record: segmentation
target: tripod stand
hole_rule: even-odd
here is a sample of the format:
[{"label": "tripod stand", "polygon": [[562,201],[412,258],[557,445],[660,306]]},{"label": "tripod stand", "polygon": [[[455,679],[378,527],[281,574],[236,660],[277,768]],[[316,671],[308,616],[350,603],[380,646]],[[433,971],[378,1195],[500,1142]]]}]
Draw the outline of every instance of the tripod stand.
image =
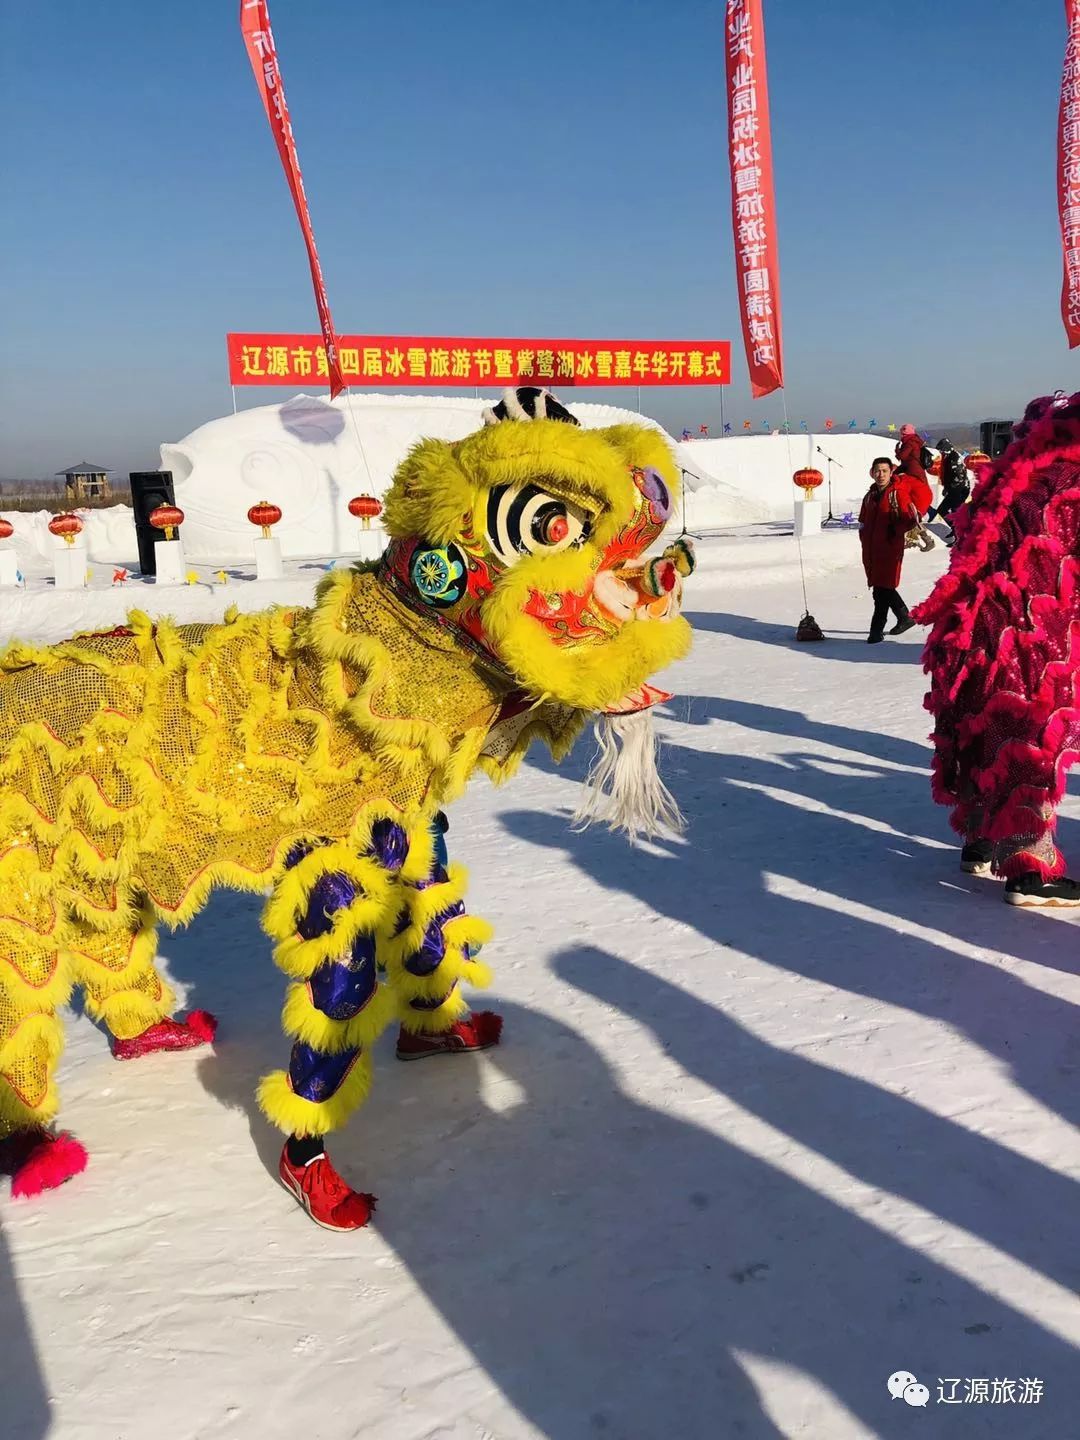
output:
[{"label": "tripod stand", "polygon": [[816,453],[822,455],[828,463],[827,478],[828,504],[828,513],[822,525],[833,523],[844,523],[833,515],[833,506],[832,467],[834,463],[841,469],[845,468],[843,464],[833,457],[820,446],[815,446]]}]

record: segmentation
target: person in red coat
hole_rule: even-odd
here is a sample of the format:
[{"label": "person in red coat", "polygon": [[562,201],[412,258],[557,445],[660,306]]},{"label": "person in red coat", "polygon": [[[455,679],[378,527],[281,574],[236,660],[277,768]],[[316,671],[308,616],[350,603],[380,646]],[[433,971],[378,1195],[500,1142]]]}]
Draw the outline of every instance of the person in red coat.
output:
[{"label": "person in red coat", "polygon": [[886,622],[891,611],[897,619],[888,634],[901,635],[915,624],[897,588],[900,581],[906,534],[930,505],[932,497],[925,479],[921,483],[926,492],[925,498],[920,492],[918,478],[903,473],[885,456],[874,460],[870,470],[872,483],[863,500],[859,520],[864,570],[874,598],[874,607],[868,643],[879,643],[884,639]]},{"label": "person in red coat", "polygon": [[900,434],[900,439],[896,447],[897,473],[908,477],[912,483],[912,490],[920,515],[924,515],[932,506],[933,496],[924,460],[927,448],[923,439],[911,424],[902,424]]}]

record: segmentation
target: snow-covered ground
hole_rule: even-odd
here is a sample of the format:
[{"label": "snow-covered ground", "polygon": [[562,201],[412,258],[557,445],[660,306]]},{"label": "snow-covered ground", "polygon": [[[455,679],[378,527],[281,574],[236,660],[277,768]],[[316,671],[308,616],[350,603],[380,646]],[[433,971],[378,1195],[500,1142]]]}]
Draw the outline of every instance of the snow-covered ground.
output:
[{"label": "snow-covered ground", "polygon": [[[333,1147],[342,1170],[381,1197],[373,1227],[352,1237],[317,1231],[273,1179],[280,1142],[256,1112],[254,1083],[285,1054],[277,1016],[284,984],[257,926],[257,899],[222,893],[189,931],[162,942],[173,981],[222,1018],[217,1050],[117,1065],[86,1017],[72,1018],[62,1072],[66,1119],[92,1150],[87,1174],[38,1203],[0,1202],[0,1434],[7,1440],[297,1440],[677,1440],[891,1437],[1063,1440],[1078,1433],[1079,1359],[1080,985],[1074,924],[1004,907],[997,885],[960,874],[955,843],[929,797],[918,633],[867,649],[868,604],[850,533],[808,546],[810,605],[831,638],[817,647],[792,642],[802,598],[789,540],[767,536],[708,544],[692,596],[696,650],[671,676],[679,696],[664,721],[667,772],[692,821],[686,841],[636,851],[614,836],[568,828],[587,746],[558,771],[537,754],[505,791],[479,780],[452,813],[451,852],[473,869],[472,905],[496,924],[494,1002],[507,1018],[505,1045],[487,1055],[401,1067],[383,1043],[371,1100]],[[1039,1403],[939,1404],[938,1380],[1041,1380]],[[919,599],[945,561],[942,551],[908,557],[904,594]],[[931,1391],[922,1412],[889,1395],[885,1381],[906,1369]],[[1061,827],[1065,850],[1080,858],[1080,808],[1067,801]]]}]

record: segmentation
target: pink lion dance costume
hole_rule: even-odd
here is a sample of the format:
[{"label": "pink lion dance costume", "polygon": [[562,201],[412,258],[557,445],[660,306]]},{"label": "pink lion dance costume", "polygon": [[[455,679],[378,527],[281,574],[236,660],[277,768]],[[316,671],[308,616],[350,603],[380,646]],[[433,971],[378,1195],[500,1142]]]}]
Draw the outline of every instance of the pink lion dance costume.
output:
[{"label": "pink lion dance costume", "polygon": [[965,841],[961,863],[968,872],[1006,877],[1005,900],[1020,905],[1080,905],[1080,882],[1064,878],[1065,862],[1055,843],[1056,808],[1064,793],[1066,772],[1080,752],[1080,395],[1039,398],[1030,404],[1008,450],[983,469],[970,507],[956,517],[957,540],[949,570],[914,616],[932,627],[923,658],[932,685],[924,704],[934,717],[933,796],[951,809],[951,822]]}]

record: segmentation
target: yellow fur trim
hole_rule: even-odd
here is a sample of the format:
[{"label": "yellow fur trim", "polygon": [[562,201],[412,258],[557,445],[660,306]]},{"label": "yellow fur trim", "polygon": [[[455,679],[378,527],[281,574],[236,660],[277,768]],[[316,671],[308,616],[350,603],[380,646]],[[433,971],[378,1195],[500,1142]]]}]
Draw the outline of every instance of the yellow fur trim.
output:
[{"label": "yellow fur trim", "polygon": [[[463,866],[452,862],[448,868],[446,881],[430,885],[422,889],[405,888],[400,895],[401,907],[408,916],[408,926],[399,934],[386,936],[384,948],[387,963],[403,961],[420,949],[428,926],[443,912],[464,899],[468,882],[467,872]],[[397,913],[386,916],[389,927],[396,927]]]},{"label": "yellow fur trim", "polygon": [[47,1125],[56,1118],[59,1108],[59,1093],[54,1078],[50,1075],[41,1105],[37,1107],[30,1107],[24,1104],[0,1072],[0,1139],[6,1134]]},{"label": "yellow fur trim", "polygon": [[443,927],[443,933],[448,945],[454,945],[461,949],[469,947],[477,949],[490,943],[494,936],[494,931],[490,923],[479,917],[466,914],[450,918]]},{"label": "yellow fur trim", "polygon": [[456,985],[463,983],[477,989],[488,988],[492,981],[492,971],[483,961],[468,959],[461,947],[448,945],[443,959],[431,974],[424,976],[414,975],[398,961],[389,962],[387,968],[391,986],[406,1003],[415,1000],[436,1000]]},{"label": "yellow fur trim", "polygon": [[139,913],[139,927],[126,935],[115,926],[107,933],[89,931],[70,926],[64,931],[65,945],[70,953],[71,966],[77,982],[88,985],[100,998],[128,990],[136,979],[155,968],[153,964],[157,951],[157,937],[154,915],[144,907]]},{"label": "yellow fur trim", "polygon": [[463,515],[469,510],[473,501],[472,487],[455,459],[453,446],[444,441],[426,438],[410,450],[396,471],[393,482],[385,498],[383,523],[389,534],[396,536],[421,536],[441,544],[459,534]]},{"label": "yellow fur trim", "polygon": [[[58,1094],[54,1078],[55,1067],[64,1045],[63,1029],[55,1015],[36,1014],[24,1018],[0,1045],[0,1134],[7,1130],[47,1124],[55,1117],[58,1109]],[[39,1104],[27,1104],[14,1085],[26,1077],[27,1069],[31,1072],[36,1088],[45,1081]]]},{"label": "yellow fur trim", "polygon": [[160,995],[156,1000],[147,994],[135,991],[111,995],[96,1000],[88,991],[85,998],[85,1009],[91,1017],[101,1020],[116,1039],[131,1039],[143,1033],[146,1029],[171,1015],[176,1003],[175,993],[164,982],[160,982]]},{"label": "yellow fur trim", "polygon": [[[274,950],[274,961],[294,979],[307,980],[324,961],[346,957],[360,934],[376,934],[393,910],[391,897],[395,882],[372,857],[357,858],[343,844],[318,847],[284,874],[263,911],[262,924],[267,934],[278,942]],[[346,875],[361,892],[349,906],[334,912],[328,933],[306,941],[297,932],[297,925],[307,908],[312,891],[321,877],[336,873]]]},{"label": "yellow fur trim", "polygon": [[34,1046],[44,1042],[50,1062],[54,1062],[62,1052],[64,1043],[63,1028],[55,1015],[39,1014],[28,1015],[0,1041],[0,1072],[9,1071],[17,1060]]},{"label": "yellow fur trim", "polygon": [[628,424],[619,424],[601,429],[598,433],[623,456],[627,467],[653,467],[661,473],[670,492],[673,502],[677,503],[681,490],[679,470],[667,440],[659,431],[650,427]]},{"label": "yellow fur trim", "polygon": [[21,1016],[52,1012],[69,1001],[73,985],[70,968],[61,955],[53,950],[48,974],[41,984],[30,984],[11,961],[0,958],[0,1005],[9,1006]]},{"label": "yellow fur trim", "polygon": [[414,1034],[433,1035],[445,1033],[455,1021],[468,1012],[469,1006],[457,987],[448,996],[446,1002],[435,1010],[414,1010],[402,999],[399,1016],[403,1028]]},{"label": "yellow fur trim", "polygon": [[395,1016],[397,1006],[388,986],[379,985],[363,1010],[353,1017],[343,1020],[331,1019],[314,1006],[308,984],[293,984],[288,989],[282,1015],[282,1027],[286,1035],[308,1044],[325,1053],[338,1053],[350,1049],[372,1045]]},{"label": "yellow fur trim", "polygon": [[313,1102],[295,1094],[291,1086],[287,1072],[283,1070],[273,1072],[262,1079],[257,1090],[258,1103],[269,1121],[283,1132],[300,1136],[319,1136],[341,1127],[366,1097],[371,1083],[371,1057],[363,1053],[356,1059],[339,1088],[331,1098],[322,1102]]},{"label": "yellow fur trim", "polygon": [[434,820],[434,809],[430,816],[425,816],[421,822],[410,829],[408,836],[408,850],[405,862],[400,872],[400,878],[403,883],[412,885],[425,880],[431,875],[434,863],[435,843],[431,828]]}]

